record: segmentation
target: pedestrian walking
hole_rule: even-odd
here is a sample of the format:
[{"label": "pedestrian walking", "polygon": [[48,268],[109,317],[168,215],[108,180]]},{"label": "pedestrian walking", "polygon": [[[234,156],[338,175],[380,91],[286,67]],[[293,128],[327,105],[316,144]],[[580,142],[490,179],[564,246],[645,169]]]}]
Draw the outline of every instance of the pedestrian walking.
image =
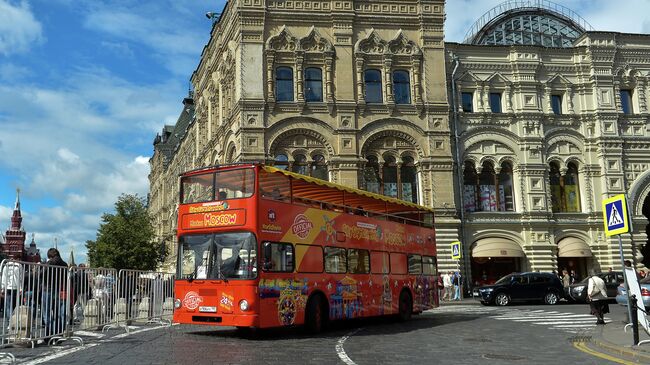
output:
[{"label": "pedestrian walking", "polygon": [[452,273],[451,271],[443,275],[444,293],[443,299],[447,300],[451,300],[452,298],[452,290],[453,286],[452,279]]},{"label": "pedestrian walking", "polygon": [[24,272],[21,264],[11,261],[7,261],[3,268],[0,281],[4,303],[3,309],[4,315],[4,323],[6,323],[10,320],[16,305],[17,299],[21,289],[22,285]]},{"label": "pedestrian walking", "polygon": [[47,253],[48,258],[47,263],[43,268],[43,284],[42,303],[41,307],[43,319],[46,326],[46,336],[52,336],[58,334],[62,334],[65,326],[65,321],[66,311],[65,306],[67,295],[66,289],[67,285],[67,263],[61,259],[59,251],[55,248],[50,248]]},{"label": "pedestrian walking", "polygon": [[571,279],[569,274],[567,270],[565,268],[562,273],[562,282],[566,292],[567,291],[571,283]]},{"label": "pedestrian walking", "polygon": [[454,296],[453,300],[458,301],[461,299],[461,292],[460,288],[461,280],[461,276],[460,272],[455,272],[452,281],[454,289]]},{"label": "pedestrian walking", "polygon": [[591,314],[596,316],[597,320],[596,324],[605,324],[604,315],[609,312],[609,307],[607,302],[608,298],[604,281],[592,271],[589,279],[588,280],[588,290],[587,292],[590,305]]}]

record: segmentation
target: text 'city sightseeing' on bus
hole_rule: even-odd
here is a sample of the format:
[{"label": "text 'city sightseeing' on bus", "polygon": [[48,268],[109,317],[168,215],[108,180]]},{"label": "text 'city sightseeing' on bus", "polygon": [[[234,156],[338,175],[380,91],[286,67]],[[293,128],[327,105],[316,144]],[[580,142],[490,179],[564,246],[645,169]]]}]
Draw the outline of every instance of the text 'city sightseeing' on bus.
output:
[{"label": "text 'city sightseeing' on bus", "polygon": [[311,332],[319,332],[328,321],[373,316],[396,315],[405,320],[416,314],[438,305],[436,248],[432,209],[415,204],[359,190],[260,164],[234,164],[201,169],[181,175],[180,204],[178,214],[178,260],[174,319],[176,323],[262,328],[298,325],[305,325]]}]

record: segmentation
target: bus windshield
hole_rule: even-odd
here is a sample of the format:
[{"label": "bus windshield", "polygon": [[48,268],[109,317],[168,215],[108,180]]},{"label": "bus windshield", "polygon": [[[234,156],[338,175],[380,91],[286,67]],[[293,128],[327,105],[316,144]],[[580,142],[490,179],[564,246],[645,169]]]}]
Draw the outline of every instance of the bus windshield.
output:
[{"label": "bus windshield", "polygon": [[257,276],[256,240],[253,234],[248,232],[240,232],[238,233],[223,233],[199,235],[188,235],[180,237],[179,244],[179,258],[177,276],[181,279],[211,279],[215,280],[240,279],[253,279]]},{"label": "bus windshield", "polygon": [[247,198],[252,196],[255,186],[255,173],[251,167],[246,169],[236,169],[219,171],[215,173],[209,173],[186,176],[181,178],[181,204],[227,200],[225,199]]}]

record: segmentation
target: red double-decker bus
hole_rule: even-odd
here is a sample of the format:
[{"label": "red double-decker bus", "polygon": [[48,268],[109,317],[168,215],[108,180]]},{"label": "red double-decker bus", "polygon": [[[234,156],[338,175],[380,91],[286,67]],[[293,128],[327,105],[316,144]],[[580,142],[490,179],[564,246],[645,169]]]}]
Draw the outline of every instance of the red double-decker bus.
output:
[{"label": "red double-decker bus", "polygon": [[436,245],[432,210],[423,206],[355,189],[260,164],[234,164],[201,169],[181,175],[180,203],[178,218],[178,259],[174,321],[178,323],[263,328],[304,324],[312,331],[317,332],[330,320],[397,314],[403,319],[438,305]]}]

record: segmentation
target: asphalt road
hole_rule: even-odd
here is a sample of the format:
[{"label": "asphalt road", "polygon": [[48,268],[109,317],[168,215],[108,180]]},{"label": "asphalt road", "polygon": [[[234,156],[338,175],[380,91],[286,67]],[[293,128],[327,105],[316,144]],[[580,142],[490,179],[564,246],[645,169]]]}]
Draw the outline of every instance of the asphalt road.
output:
[{"label": "asphalt road", "polygon": [[[589,315],[588,306],[576,304],[542,305],[521,305],[505,307],[485,307],[471,300],[459,304],[447,305],[414,317],[411,321],[402,323],[389,319],[376,319],[336,323],[326,332],[317,336],[306,335],[300,328],[262,331],[252,334],[242,334],[231,328],[177,325],[168,328],[150,325],[136,328],[128,335],[118,330],[106,334],[84,334],[85,345],[81,347],[69,342],[54,348],[42,346],[35,349],[9,349],[16,357],[19,363],[32,364],[187,364],[359,364],[587,364],[610,364],[610,362],[580,351],[573,346],[572,341],[590,336],[595,327],[595,318]],[[610,318],[623,318],[625,309],[613,303]]]}]

